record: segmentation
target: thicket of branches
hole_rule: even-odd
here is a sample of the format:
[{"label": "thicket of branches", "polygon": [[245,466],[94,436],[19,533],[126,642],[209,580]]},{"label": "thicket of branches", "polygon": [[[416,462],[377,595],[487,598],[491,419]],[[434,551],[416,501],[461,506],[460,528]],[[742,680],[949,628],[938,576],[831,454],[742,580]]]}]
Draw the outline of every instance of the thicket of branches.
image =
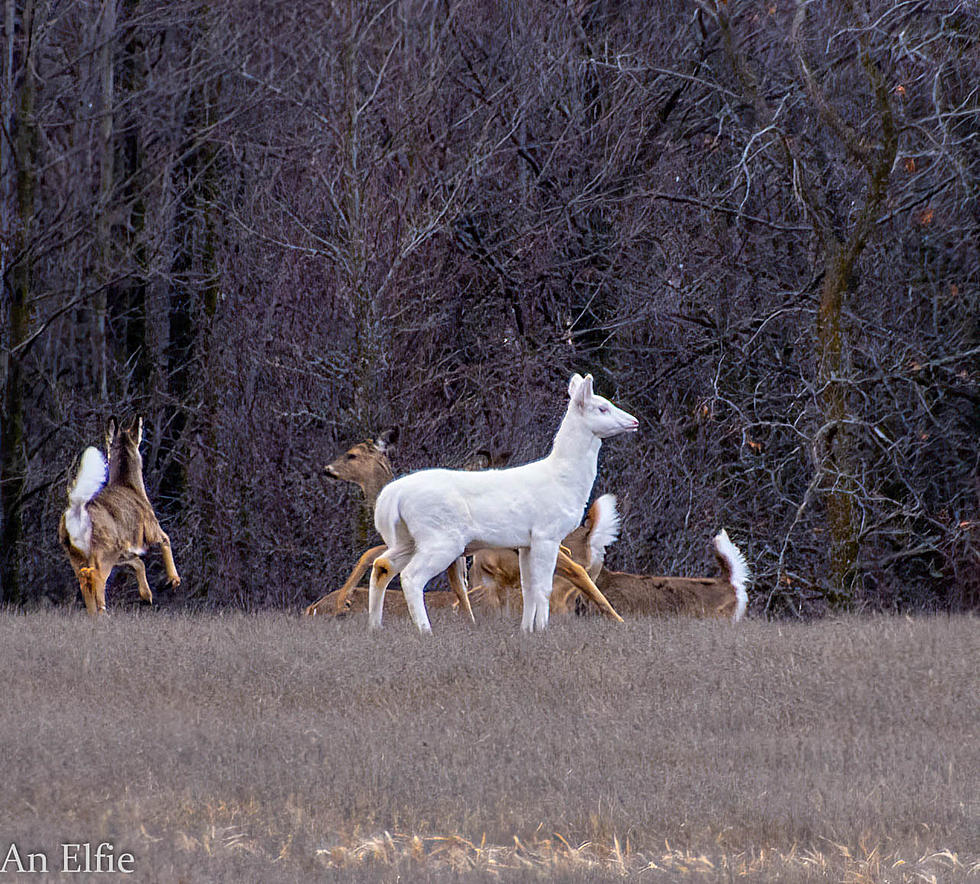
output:
[{"label": "thicket of branches", "polygon": [[501,4],[466,0],[318,3],[5,0],[3,24],[0,238],[2,282],[2,600],[65,600],[77,592],[55,534],[74,457],[99,438],[107,415],[134,410],[146,415],[145,478],[185,579],[177,598],[221,604],[298,606],[339,583],[360,544],[349,493],[322,480],[322,466],[344,446],[399,423],[396,471],[455,463],[477,448],[514,451],[515,463],[545,454],[559,416],[570,371],[593,371],[598,388],[642,419],[640,435],[604,446],[596,491],[619,494],[625,530],[608,561],[631,570],[697,574],[709,568],[709,537],[725,525],[756,572],[755,613],[815,613],[830,607],[964,608],[978,603],[978,308],[980,304],[980,18],[973,0],[896,0],[636,3],[595,0]]}]

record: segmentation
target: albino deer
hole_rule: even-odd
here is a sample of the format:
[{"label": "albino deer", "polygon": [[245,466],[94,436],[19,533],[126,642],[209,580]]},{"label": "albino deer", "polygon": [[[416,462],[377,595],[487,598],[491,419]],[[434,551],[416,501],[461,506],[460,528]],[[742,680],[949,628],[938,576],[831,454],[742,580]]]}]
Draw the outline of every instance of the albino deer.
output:
[{"label": "albino deer", "polygon": [[[614,505],[606,518],[586,521],[586,526],[577,528],[563,540],[563,545],[571,549],[571,557],[560,549],[556,562],[555,587],[562,586],[557,599],[582,593],[598,607],[605,617],[622,623],[622,619],[596,588],[591,575],[579,563],[589,563],[587,539],[602,550],[612,539],[598,540],[608,528],[608,519],[615,519],[614,533],[619,522]],[[325,467],[326,476],[355,483],[362,489],[366,503],[373,507],[380,490],[394,475],[386,452],[398,439],[398,427],[386,429],[377,439],[356,444]],[[520,585],[518,555],[515,550],[487,550],[476,552],[470,572],[471,587],[466,605],[476,601],[495,609],[509,605],[508,589],[518,590]],[[328,615],[337,616],[348,611],[347,599],[367,570],[385,548],[383,544],[364,551],[340,590],[328,593],[304,609],[307,616]],[[468,471],[497,468],[510,459],[510,451],[495,455],[480,449],[461,468]],[[456,561],[446,573],[457,599],[461,602],[466,589],[461,559]],[[472,608],[463,605],[472,621]],[[599,513],[598,501],[590,512]],[[595,572],[602,565],[600,557]],[[431,592],[426,598],[437,598]]]},{"label": "albino deer", "polygon": [[69,505],[61,517],[58,533],[77,577],[88,613],[93,616],[105,612],[105,583],[115,564],[127,564],[135,570],[141,598],[151,604],[153,598],[140,557],[149,545],[160,545],[167,577],[171,586],[176,587],[180,582],[173,558],[169,537],[161,528],[145,491],[139,447],[142,437],[142,419],[135,419],[120,427],[115,418],[110,418],[107,427],[108,466],[98,448],[90,447],[83,453],[79,470],[69,490]]},{"label": "albino deer", "polygon": [[375,505],[375,525],[387,546],[372,566],[369,588],[369,625],[380,627],[385,587],[396,574],[402,574],[402,588],[414,623],[421,632],[431,632],[424,601],[424,588],[430,579],[466,553],[487,548],[518,549],[523,601],[522,627],[525,631],[542,630],[547,626],[554,573],[561,540],[579,524],[596,477],[598,452],[603,439],[638,429],[637,419],[594,393],[591,374],[583,378],[576,373],[569,382],[569,404],[549,455],[541,460],[516,468],[471,472],[436,469],[418,471],[391,482],[382,489]]},{"label": "albino deer", "polygon": [[679,614],[697,617],[729,617],[736,623],[743,617],[748,602],[747,591],[750,575],[744,556],[729,538],[724,529],[714,538],[715,553],[723,574],[717,578],[700,578],[633,574],[602,569],[595,579],[596,584],[618,610],[622,613],[656,615]]}]

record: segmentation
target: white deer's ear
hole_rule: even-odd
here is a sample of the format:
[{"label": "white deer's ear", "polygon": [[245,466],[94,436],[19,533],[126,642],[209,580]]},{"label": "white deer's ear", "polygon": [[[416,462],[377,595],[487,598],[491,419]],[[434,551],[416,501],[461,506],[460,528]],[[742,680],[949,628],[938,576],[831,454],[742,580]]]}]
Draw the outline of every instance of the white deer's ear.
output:
[{"label": "white deer's ear", "polygon": [[143,436],[143,425],[144,421],[142,416],[139,416],[137,423],[137,446],[138,448],[141,444]]},{"label": "white deer's ear", "polygon": [[584,409],[588,401],[592,395],[592,377],[590,374],[581,379],[571,395],[571,400],[579,409]]},{"label": "white deer's ear", "polygon": [[568,389],[569,397],[574,398],[575,394],[583,380],[582,376],[576,372],[570,379]]}]

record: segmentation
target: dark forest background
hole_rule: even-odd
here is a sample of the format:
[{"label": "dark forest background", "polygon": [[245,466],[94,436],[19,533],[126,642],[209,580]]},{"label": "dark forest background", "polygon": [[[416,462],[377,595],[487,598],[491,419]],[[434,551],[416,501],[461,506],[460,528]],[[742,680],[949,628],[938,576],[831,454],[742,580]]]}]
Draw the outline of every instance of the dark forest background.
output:
[{"label": "dark forest background", "polygon": [[[348,445],[398,423],[395,471],[459,463],[475,450],[512,451],[515,464],[544,455],[558,423],[571,371],[592,371],[599,391],[641,418],[640,434],[604,445],[596,491],[618,494],[625,528],[606,561],[614,567],[678,575],[710,571],[709,538],[724,525],[755,569],[751,611],[779,616],[848,608],[956,610],[980,600],[978,485],[980,249],[980,8],[974,0],[616,2],[608,0],[281,2],[159,0],[4,0],[0,161],[2,600],[8,603],[64,602],[78,591],[55,534],[74,460],[114,412],[145,414],[144,462],[148,492],[171,539],[184,584],[162,603],[298,607],[339,584],[364,542],[352,491],[324,480],[321,467]],[[120,568],[114,592],[136,591],[131,574]]]}]

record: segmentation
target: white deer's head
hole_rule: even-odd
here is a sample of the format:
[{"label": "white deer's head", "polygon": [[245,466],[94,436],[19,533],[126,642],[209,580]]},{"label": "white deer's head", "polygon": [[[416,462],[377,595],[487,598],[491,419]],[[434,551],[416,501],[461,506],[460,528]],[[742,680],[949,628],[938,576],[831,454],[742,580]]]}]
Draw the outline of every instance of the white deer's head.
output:
[{"label": "white deer's head", "polygon": [[633,432],[637,430],[639,423],[635,417],[593,392],[593,379],[591,374],[582,377],[575,373],[569,383],[570,409],[574,409],[582,418],[585,424],[595,436],[602,439],[628,432]]}]

